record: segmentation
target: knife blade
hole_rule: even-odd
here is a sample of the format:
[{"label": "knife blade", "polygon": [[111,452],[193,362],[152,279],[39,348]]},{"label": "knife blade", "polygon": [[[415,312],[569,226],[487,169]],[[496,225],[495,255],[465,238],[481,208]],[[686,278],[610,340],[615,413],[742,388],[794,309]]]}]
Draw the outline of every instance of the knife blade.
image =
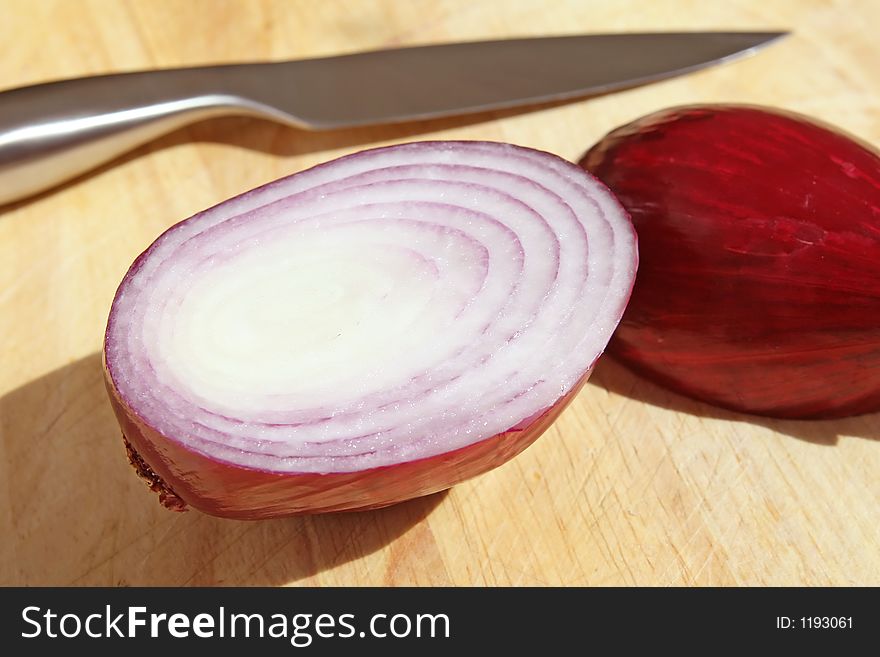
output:
[{"label": "knife blade", "polygon": [[458,43],[384,50],[286,62],[238,64],[114,74],[47,83],[0,92],[0,204],[18,200],[50,188],[168,132],[204,118],[230,114],[254,115],[308,130],[324,130],[450,116],[595,95],[670,78],[751,53],[787,34],[783,32],[711,32],[584,35]]}]

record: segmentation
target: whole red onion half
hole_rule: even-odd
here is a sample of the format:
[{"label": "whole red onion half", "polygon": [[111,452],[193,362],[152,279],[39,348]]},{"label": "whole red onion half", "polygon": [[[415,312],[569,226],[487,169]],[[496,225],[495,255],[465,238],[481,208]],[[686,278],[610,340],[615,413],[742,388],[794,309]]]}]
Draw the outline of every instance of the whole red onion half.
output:
[{"label": "whole red onion half", "polygon": [[633,283],[637,259],[635,235],[626,214],[608,190],[581,169],[550,154],[505,144],[481,142],[424,142],[365,151],[315,167],[234,198],[171,227],[136,260],[121,283],[111,309],[104,346],[106,384],[134,464],[170,506],[190,506],[218,516],[250,518],[379,507],[442,490],[503,463],[527,447],[548,427],[585,381],[621,317]]},{"label": "whole red onion half", "polygon": [[655,113],[613,131],[587,153],[580,163],[610,187],[631,215],[639,236],[641,264],[632,299],[608,352],[638,372],[680,393],[737,411],[788,418],[837,417],[880,410],[880,158],[874,150],[837,131],[801,117],[755,107],[710,105],[675,108]]}]

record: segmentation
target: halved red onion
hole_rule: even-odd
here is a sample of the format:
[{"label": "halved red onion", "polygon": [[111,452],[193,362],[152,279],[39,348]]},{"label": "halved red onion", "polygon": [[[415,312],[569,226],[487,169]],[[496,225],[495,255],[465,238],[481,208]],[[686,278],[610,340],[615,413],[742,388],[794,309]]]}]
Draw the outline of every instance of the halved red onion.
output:
[{"label": "halved red onion", "polygon": [[640,237],[641,269],[631,302],[608,351],[641,374],[680,393],[736,411],[786,418],[830,418],[880,411],[880,152],[840,131],[802,116],[770,108],[734,105],[698,105],[666,109],[641,118],[608,134],[584,156],[581,164],[608,184],[630,213]]},{"label": "halved red onion", "polygon": [[378,507],[442,490],[503,463],[529,445],[551,423],[584,382],[621,317],[633,283],[637,258],[634,232],[626,214],[608,190],[575,165],[550,154],[505,144],[482,142],[424,142],[365,151],[315,167],[234,198],[171,227],[135,261],[122,282],[112,306],[105,341],[105,373],[110,396],[136,466],[169,503],[185,503],[214,515],[249,518]]}]

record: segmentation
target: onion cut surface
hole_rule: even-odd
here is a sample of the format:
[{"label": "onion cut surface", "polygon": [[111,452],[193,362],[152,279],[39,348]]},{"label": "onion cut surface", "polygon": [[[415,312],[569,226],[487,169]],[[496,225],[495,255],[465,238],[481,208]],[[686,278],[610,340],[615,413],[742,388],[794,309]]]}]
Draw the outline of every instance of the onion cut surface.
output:
[{"label": "onion cut surface", "polygon": [[338,159],[248,192],[173,226],[136,260],[122,282],[112,306],[105,339],[105,373],[110,396],[127,441],[169,494],[214,515],[250,518],[377,507],[442,490],[506,461],[534,441],[583,384],[621,317],[633,283],[637,260],[635,234],[626,214],[608,190],[576,166],[550,154],[506,144],[483,142],[423,142],[370,150]]}]

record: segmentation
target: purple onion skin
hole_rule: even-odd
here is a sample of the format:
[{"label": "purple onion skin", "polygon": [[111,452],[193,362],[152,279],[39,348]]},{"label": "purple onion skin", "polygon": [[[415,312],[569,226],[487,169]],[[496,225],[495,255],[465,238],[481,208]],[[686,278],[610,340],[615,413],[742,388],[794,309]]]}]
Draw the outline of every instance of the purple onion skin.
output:
[{"label": "purple onion skin", "polygon": [[261,519],[315,513],[376,509],[444,490],[501,465],[526,449],[550,426],[585,384],[591,372],[592,367],[571,390],[551,407],[504,432],[462,448],[427,458],[349,473],[277,473],[247,468],[208,457],[167,438],[140,420],[115,390],[105,364],[105,381],[113,409],[125,438],[137,453],[161,479],[166,494],[183,501],[174,505],[178,510],[187,505],[211,515],[239,519]]},{"label": "purple onion skin", "polygon": [[640,269],[630,303],[607,351],[639,374],[682,394],[735,411],[785,418],[832,418],[880,411],[880,154],[834,129],[821,126],[804,117],[748,106],[709,105],[674,108],[653,114],[611,132],[585,155],[580,164],[608,185],[629,212],[639,234]]}]

